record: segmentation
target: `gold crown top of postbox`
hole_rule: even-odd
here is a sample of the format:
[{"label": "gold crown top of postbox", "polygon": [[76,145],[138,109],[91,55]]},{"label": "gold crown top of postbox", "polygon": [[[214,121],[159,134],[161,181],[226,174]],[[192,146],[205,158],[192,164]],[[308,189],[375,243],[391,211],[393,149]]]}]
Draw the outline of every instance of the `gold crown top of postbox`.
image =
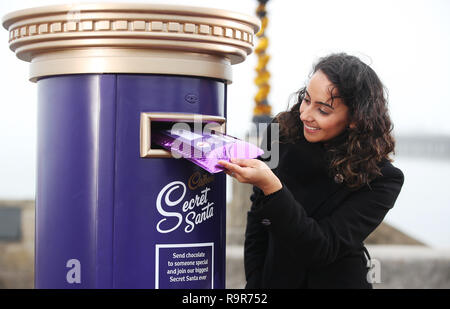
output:
[{"label": "gold crown top of postbox", "polygon": [[35,81],[40,77],[65,74],[102,73],[148,73],[195,76],[215,78],[231,82],[231,65],[244,61],[254,48],[254,35],[259,30],[260,22],[258,18],[239,13],[218,9],[168,5],[111,3],[86,3],[46,6],[16,11],[3,16],[2,24],[9,32],[10,49],[15,52],[18,58],[30,62],[30,80]]}]

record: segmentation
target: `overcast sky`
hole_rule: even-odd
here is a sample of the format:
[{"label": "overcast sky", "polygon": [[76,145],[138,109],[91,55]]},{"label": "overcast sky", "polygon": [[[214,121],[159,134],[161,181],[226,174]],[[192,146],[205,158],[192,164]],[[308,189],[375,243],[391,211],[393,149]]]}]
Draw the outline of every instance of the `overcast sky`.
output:
[{"label": "overcast sky", "polygon": [[[379,0],[373,1],[351,0],[313,0],[309,1],[273,0],[267,5],[270,21],[267,33],[270,39],[269,53],[273,56],[269,66],[272,89],[269,98],[275,114],[287,108],[289,95],[304,85],[313,63],[320,57],[331,52],[345,52],[358,56],[373,67],[389,90],[391,116],[395,126],[395,134],[450,134],[450,56],[450,1],[446,0]],[[0,32],[0,57],[2,73],[0,77],[0,198],[34,198],[35,186],[37,85],[28,81],[29,63],[18,60],[8,47],[8,32],[2,28]],[[250,124],[256,87],[253,85],[255,58],[252,54],[245,62],[233,67],[233,84],[229,87],[228,106],[228,133],[243,137],[243,124]],[[253,15],[257,5],[257,0],[185,0],[171,1],[158,1],[167,4],[179,4],[221,8]],[[70,1],[0,1],[0,15],[19,9],[52,4],[72,3]],[[134,1],[127,2],[159,3],[157,1]]]}]

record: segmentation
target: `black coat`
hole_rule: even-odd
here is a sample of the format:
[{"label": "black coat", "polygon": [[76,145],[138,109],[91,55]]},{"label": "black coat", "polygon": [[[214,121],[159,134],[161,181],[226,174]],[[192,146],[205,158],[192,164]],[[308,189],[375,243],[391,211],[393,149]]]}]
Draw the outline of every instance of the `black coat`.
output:
[{"label": "black coat", "polygon": [[245,238],[244,263],[247,283],[246,288],[373,288],[367,279],[368,268],[363,241],[382,221],[395,202],[403,184],[404,178],[402,171],[394,166],[386,159],[379,164],[383,175],[376,178],[369,185],[356,190],[349,189],[343,184],[336,183],[333,177],[329,176],[323,143],[309,143],[302,135],[302,139],[294,144],[279,144],[280,163],[273,171],[281,181],[283,186],[280,190],[267,196],[255,186],[251,197],[252,205],[247,217],[247,224]]}]

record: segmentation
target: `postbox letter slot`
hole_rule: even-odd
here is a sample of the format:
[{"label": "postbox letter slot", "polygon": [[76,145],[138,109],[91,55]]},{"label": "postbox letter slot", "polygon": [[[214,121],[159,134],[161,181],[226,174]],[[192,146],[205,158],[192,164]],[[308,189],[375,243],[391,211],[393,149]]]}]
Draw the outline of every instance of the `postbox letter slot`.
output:
[{"label": "postbox letter slot", "polygon": [[153,130],[170,129],[176,124],[180,125],[184,125],[192,130],[198,131],[211,130],[215,130],[222,133],[226,133],[226,120],[224,117],[207,115],[195,114],[171,113],[141,113],[140,134],[140,156],[143,158],[171,158],[173,157],[169,151],[153,146],[151,139],[151,134]]}]

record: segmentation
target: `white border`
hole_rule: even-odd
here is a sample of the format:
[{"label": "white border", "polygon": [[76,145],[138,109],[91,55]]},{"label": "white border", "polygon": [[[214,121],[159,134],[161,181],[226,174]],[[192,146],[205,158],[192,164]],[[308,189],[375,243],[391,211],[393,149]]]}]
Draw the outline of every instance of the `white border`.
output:
[{"label": "white border", "polygon": [[213,241],[208,243],[199,243],[177,244],[156,244],[155,247],[155,289],[159,289],[159,249],[162,248],[178,248],[199,247],[204,247],[211,246],[212,250],[211,265],[211,289],[215,288],[214,287],[214,245]]}]

